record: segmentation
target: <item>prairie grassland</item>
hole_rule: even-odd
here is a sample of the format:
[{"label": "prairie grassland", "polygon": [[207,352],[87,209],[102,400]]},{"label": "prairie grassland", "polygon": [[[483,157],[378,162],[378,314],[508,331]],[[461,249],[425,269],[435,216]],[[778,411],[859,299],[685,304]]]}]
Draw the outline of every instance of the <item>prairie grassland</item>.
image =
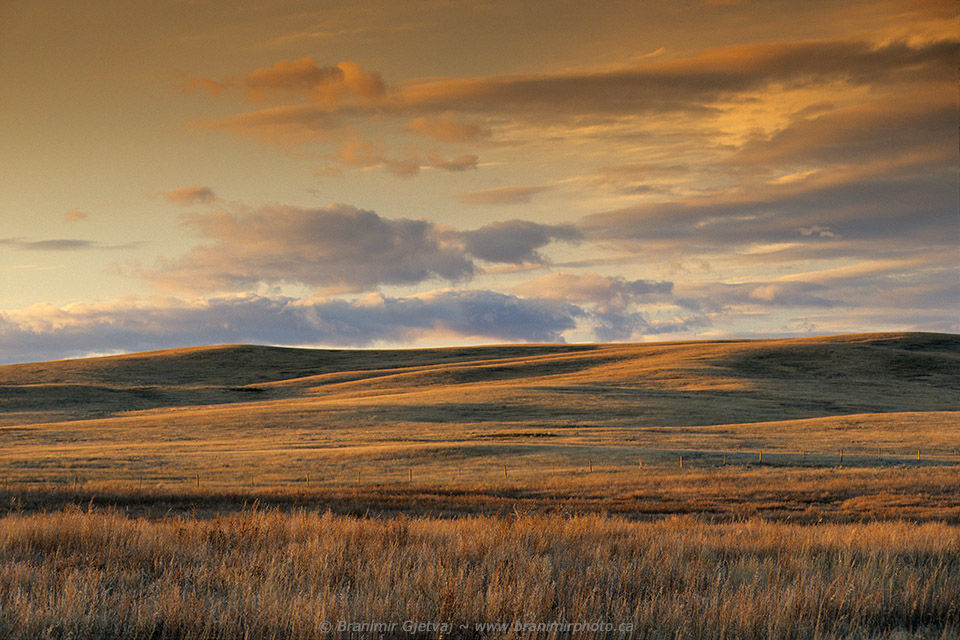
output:
[{"label": "prairie grassland", "polygon": [[[311,351],[242,346],[188,349],[94,359],[0,367],[0,638],[302,638],[331,637],[488,638],[957,638],[960,626],[960,337],[934,334],[872,334],[791,340],[574,346],[565,345],[388,351]],[[455,627],[370,627],[371,623],[455,623]],[[479,623],[508,623],[506,628],[476,628]],[[603,623],[589,627],[555,626],[560,623]],[[339,621],[368,625],[336,630]]]},{"label": "prairie grassland", "polygon": [[506,464],[509,479],[535,482],[546,476],[567,476],[592,467],[631,473],[640,464],[665,472],[684,458],[687,469],[720,467],[725,453],[730,464],[758,463],[786,467],[830,467],[843,466],[885,468],[905,464],[936,465],[960,463],[960,337],[932,334],[877,334],[796,340],[621,345],[497,347],[398,351],[320,351],[241,347],[191,349],[84,360],[0,367],[0,480],[17,484],[131,482],[184,487],[200,475],[204,487],[289,487],[301,482],[331,487],[355,483],[396,484],[415,472],[417,481],[445,485],[455,479],[473,483],[496,481]]},{"label": "prairie grassland", "polygon": [[126,514],[158,518],[174,514],[210,517],[232,513],[254,505],[288,512],[303,509],[361,516],[390,517],[402,514],[430,517],[454,517],[463,515],[556,514],[570,515],[613,514],[632,519],[650,519],[676,515],[700,515],[705,521],[724,522],[759,516],[768,521],[814,524],[887,521],[960,523],[960,466],[929,466],[922,467],[858,468],[799,468],[730,466],[681,472],[650,469],[625,471],[596,468],[592,473],[583,469],[530,478],[495,477],[481,482],[451,478],[441,483],[421,480],[394,482],[351,482],[330,486],[307,485],[304,481],[288,486],[200,486],[190,483],[140,487],[138,482],[89,482],[82,484],[33,484],[0,486],[0,513],[32,513],[72,507],[114,508]]},{"label": "prairie grassland", "polygon": [[372,491],[385,486],[430,486],[438,490],[465,492],[473,487],[589,494],[627,495],[669,477],[671,483],[735,483],[738,475],[764,485],[831,482],[838,476],[864,486],[872,476],[882,487],[888,478],[921,478],[933,474],[948,477],[960,462],[960,412],[922,412],[860,415],[731,425],[656,427],[587,427],[552,429],[526,424],[467,425],[454,422],[440,425],[384,421],[381,425],[347,425],[324,427],[246,427],[212,418],[202,423],[203,409],[162,416],[163,420],[153,425],[142,418],[114,418],[0,428],[0,486],[23,489],[84,486],[180,492],[197,488],[235,492],[356,488]]},{"label": "prairie grassland", "polygon": [[[712,525],[690,516],[642,523],[601,516],[571,517],[543,515],[496,517],[371,519],[302,512],[250,511],[209,519],[176,517],[159,520],[126,517],[116,512],[70,509],[48,514],[10,514],[0,519],[0,635],[7,638],[252,638],[395,637],[426,638],[956,638],[960,632],[960,528],[940,523],[821,524],[815,527],[750,520]],[[451,625],[427,627],[408,633],[404,621]],[[580,627],[550,628],[560,622],[588,624]],[[477,627],[485,623],[507,624],[507,628]]]}]

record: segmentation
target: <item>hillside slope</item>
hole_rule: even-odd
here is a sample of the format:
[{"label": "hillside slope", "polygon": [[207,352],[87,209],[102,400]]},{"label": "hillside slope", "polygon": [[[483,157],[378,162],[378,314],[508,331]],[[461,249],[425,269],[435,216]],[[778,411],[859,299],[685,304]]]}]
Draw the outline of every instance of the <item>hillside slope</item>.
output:
[{"label": "hillside slope", "polygon": [[704,425],[806,418],[859,413],[960,410],[960,335],[907,333],[850,335],[800,339],[636,344],[503,346],[410,350],[318,350],[247,346],[200,347],[99,358],[0,366],[0,424],[9,425],[109,417],[139,411],[194,407],[242,413],[255,423],[270,423],[320,411],[333,420],[472,423],[530,421],[546,424],[643,425]]}]

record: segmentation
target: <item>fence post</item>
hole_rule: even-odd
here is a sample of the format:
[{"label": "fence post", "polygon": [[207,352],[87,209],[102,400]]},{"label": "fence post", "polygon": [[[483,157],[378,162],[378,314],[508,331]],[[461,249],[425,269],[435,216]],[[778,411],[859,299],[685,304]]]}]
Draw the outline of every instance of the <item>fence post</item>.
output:
[{"label": "fence post", "polygon": [[679,455],[679,468],[682,472],[683,468],[683,456],[681,455]]},{"label": "fence post", "polygon": [[762,454],[762,450],[759,450],[758,453],[758,463],[761,464],[762,464],[763,460]]},{"label": "fence post", "polygon": [[507,479],[508,475],[507,468],[507,464],[504,463],[503,466],[503,471],[504,479]]},{"label": "fence post", "polygon": [[841,447],[840,452],[840,459],[839,461],[842,466],[843,462],[843,450]]}]

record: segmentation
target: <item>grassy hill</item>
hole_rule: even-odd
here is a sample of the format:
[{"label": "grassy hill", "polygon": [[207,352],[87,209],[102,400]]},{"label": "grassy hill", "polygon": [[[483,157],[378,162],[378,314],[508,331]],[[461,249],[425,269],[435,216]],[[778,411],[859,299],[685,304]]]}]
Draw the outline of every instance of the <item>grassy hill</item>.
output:
[{"label": "grassy hill", "polygon": [[387,420],[479,422],[523,420],[560,423],[690,425],[818,417],[852,413],[944,410],[960,410],[960,337],[940,334],[869,334],[806,339],[609,345],[506,346],[415,350],[311,350],[239,345],[167,350],[110,357],[0,366],[0,425],[109,416],[134,410],[244,403],[246,411],[261,413],[255,404],[270,401],[269,412],[283,411],[282,399],[287,406],[310,407],[348,399]]},{"label": "grassy hill", "polygon": [[[222,346],[0,367],[0,633],[3,637],[288,638],[349,637],[329,630],[342,621],[456,621],[455,637],[956,638],[960,627],[960,336],[930,334],[870,334],[787,340],[349,351]],[[615,621],[634,630],[559,633],[471,628],[477,621]],[[447,632],[403,633],[395,629],[382,637],[446,638]]]},{"label": "grassy hill", "polygon": [[684,459],[686,474],[734,465],[786,469],[834,468],[887,469],[908,463],[939,466],[960,461],[960,336],[910,333],[850,335],[800,339],[633,344],[510,346],[409,350],[316,350],[245,346],[206,347],[0,367],[0,477],[21,483],[134,483],[166,488],[192,486],[252,489],[274,487],[380,487],[402,483],[492,483],[522,487],[577,478],[579,488],[635,478],[638,468],[673,472]]}]

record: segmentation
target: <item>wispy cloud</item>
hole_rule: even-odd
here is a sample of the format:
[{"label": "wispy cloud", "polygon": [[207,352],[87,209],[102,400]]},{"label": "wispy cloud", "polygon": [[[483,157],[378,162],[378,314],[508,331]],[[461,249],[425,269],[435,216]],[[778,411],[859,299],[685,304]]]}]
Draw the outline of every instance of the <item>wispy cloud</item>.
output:
[{"label": "wispy cloud", "polygon": [[217,201],[217,197],[210,187],[202,186],[187,187],[179,188],[163,192],[163,195],[166,200],[173,203],[182,205],[207,204]]},{"label": "wispy cloud", "polygon": [[622,311],[639,302],[663,296],[671,293],[673,289],[673,282],[636,279],[628,280],[621,276],[602,276],[594,272],[581,273],[559,272],[542,276],[516,287],[514,291],[522,295],[560,301],[567,301],[579,304],[592,304],[601,312]]},{"label": "wispy cloud", "polygon": [[[264,126],[316,129],[315,119],[334,111],[405,114],[420,114],[409,126],[424,133],[460,140],[478,136],[483,128],[459,125],[450,119],[450,112],[509,114],[513,117],[536,117],[564,114],[614,114],[674,111],[703,112],[706,105],[737,95],[764,89],[772,84],[806,86],[835,81],[859,85],[951,77],[960,45],[957,41],[943,41],[912,46],[901,41],[878,46],[868,42],[835,40],[827,41],[759,43],[715,48],[687,58],[651,62],[621,69],[548,74],[436,79],[388,87],[376,73],[367,72],[353,63],[341,63],[335,67],[322,67],[310,58],[278,62],[275,67],[251,73],[259,90],[282,97],[293,88],[306,88],[317,93],[308,102],[315,110],[264,110],[255,118]],[[235,128],[239,121],[236,117],[206,121],[209,128]],[[344,94],[361,96],[366,102],[343,102]],[[330,85],[344,87],[330,94],[319,90]]]},{"label": "wispy cloud", "polygon": [[447,115],[442,115],[435,118],[420,117],[411,121],[408,126],[410,130],[423,135],[431,136],[442,141],[454,143],[473,142],[489,135],[489,130],[476,124],[460,122]]},{"label": "wispy cloud", "polygon": [[131,243],[113,244],[83,239],[69,238],[58,238],[38,240],[29,240],[22,238],[0,238],[0,245],[22,250],[37,251],[65,252],[95,250],[117,250],[133,248],[143,243]]},{"label": "wispy cloud", "polygon": [[464,203],[476,205],[512,205],[529,203],[534,196],[551,188],[546,186],[509,186],[457,194],[457,199]]}]

